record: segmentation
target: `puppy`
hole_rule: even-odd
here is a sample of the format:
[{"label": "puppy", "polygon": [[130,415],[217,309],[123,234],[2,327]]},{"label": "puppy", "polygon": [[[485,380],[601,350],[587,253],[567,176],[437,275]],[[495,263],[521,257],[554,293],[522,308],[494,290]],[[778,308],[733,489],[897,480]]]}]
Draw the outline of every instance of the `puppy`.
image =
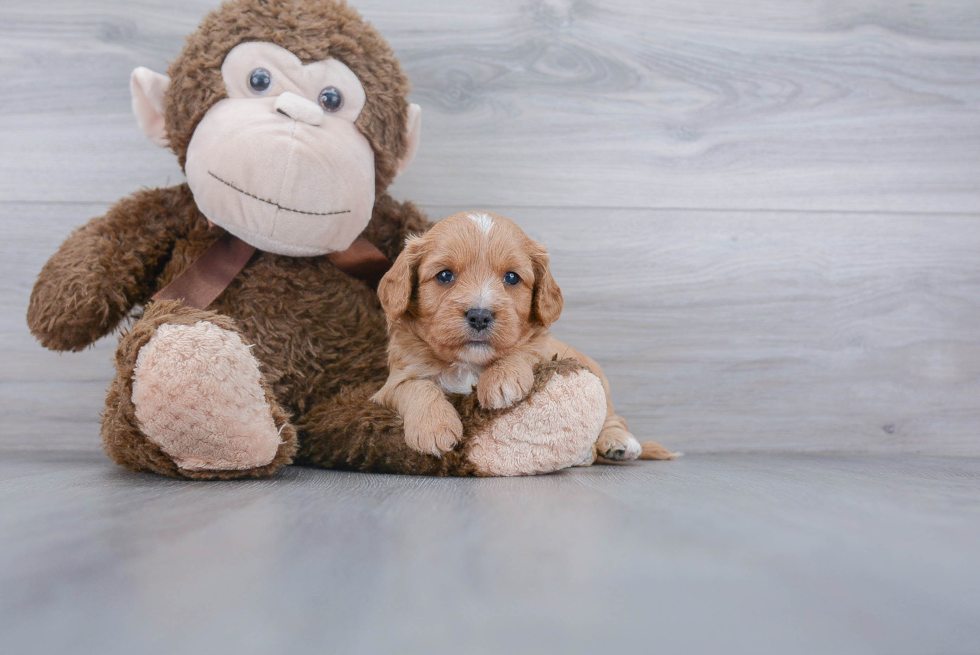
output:
[{"label": "puppy", "polygon": [[547,250],[532,240],[511,220],[490,213],[459,213],[442,220],[423,236],[409,238],[401,255],[380,282],[378,294],[388,322],[390,376],[373,401],[398,412],[403,417],[406,442],[413,450],[438,456],[452,449],[462,436],[462,423],[445,393],[471,393],[475,385],[478,402],[485,408],[501,409],[511,406],[528,396],[534,380],[534,364],[544,360],[574,358],[599,377],[606,393],[607,416],[588,465],[598,456],[609,460],[670,459],[674,455],[655,442],[641,445],[629,432],[626,422],[613,411],[608,381],[595,361],[550,336],[547,328],[561,315],[563,301],[561,291],[549,271]]}]

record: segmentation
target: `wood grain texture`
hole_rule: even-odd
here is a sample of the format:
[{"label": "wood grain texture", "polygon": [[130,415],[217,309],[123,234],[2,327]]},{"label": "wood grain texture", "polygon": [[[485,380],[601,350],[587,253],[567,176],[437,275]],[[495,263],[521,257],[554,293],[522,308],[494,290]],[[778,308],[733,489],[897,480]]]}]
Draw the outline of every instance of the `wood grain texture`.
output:
[{"label": "wood grain texture", "polygon": [[6,651],[20,653],[428,653],[627,653],[773,655],[972,653],[980,639],[980,568],[975,553],[980,534],[980,459],[961,458],[715,455],[574,470],[539,478],[472,480],[421,479],[292,468],[271,481],[189,483],[127,472],[96,455],[6,453],[0,463],[0,629]]},{"label": "wood grain texture", "polygon": [[[863,0],[818,3],[780,0],[678,2],[531,0],[393,3],[389,0],[367,0],[356,4],[391,40],[415,86],[414,99],[424,106],[424,138],[417,162],[396,186],[397,195],[435,204],[978,212],[980,204],[980,4],[951,0],[918,4]],[[7,86],[0,116],[0,200],[111,201],[142,185],[154,186],[181,178],[171,157],[142,140],[129,111],[127,75],[137,64],[162,69],[213,2],[107,0],[6,2],[0,10],[0,61]]]},{"label": "wood grain texture", "polygon": [[[659,439],[688,452],[784,450],[980,454],[980,343],[977,339],[980,167],[980,4],[947,0],[921,5],[868,0],[823,3],[759,0],[751,3],[612,0],[605,2],[482,0],[458,3],[367,0],[356,4],[390,39],[415,85],[414,99],[425,106],[423,146],[414,167],[396,183],[395,195],[418,201],[438,218],[456,209],[486,207],[509,215],[550,246],[569,307],[555,331],[605,364],[619,407],[641,437]],[[71,229],[138,188],[182,180],[172,155],[145,142],[130,115],[127,79],[136,64],[163,70],[212,1],[51,0],[0,5],[0,61],[8,88],[0,108],[0,376],[0,447],[96,449],[101,394],[111,374],[112,338],[79,355],[58,355],[41,350],[26,331],[24,313],[35,274]]]},{"label": "wood grain texture", "polygon": [[42,350],[25,328],[27,300],[37,272],[71,230],[132,191],[183,180],[171,154],[144,141],[129,110],[128,75],[139,64],[162,71],[215,0],[4,0],[0,5],[0,372],[0,632],[6,652],[497,653],[501,652],[620,653],[973,653],[979,641],[980,497],[980,3],[964,1],[656,0],[356,0],[356,4],[394,44],[424,109],[422,150],[393,190],[438,217],[480,207],[509,215],[548,246],[567,307],[554,332],[604,364],[617,406],[638,433],[689,453],[675,462],[596,467],[525,479],[450,480],[351,474],[291,467],[272,480],[192,484],[124,471],[99,452],[98,424],[115,338],[106,338],[84,353],[59,355]]},{"label": "wood grain texture", "polygon": [[554,330],[559,337],[599,359],[611,379],[618,410],[641,436],[691,450],[811,450],[980,454],[980,346],[975,325],[980,324],[980,222],[969,216],[869,215],[556,209],[533,212],[508,210],[551,248],[557,278],[568,300],[568,309]]},{"label": "wood grain texture", "polygon": [[[550,246],[554,273],[563,290],[567,306],[554,334],[600,361],[609,377],[618,409],[641,438],[658,440],[684,452],[773,451],[905,452],[980,455],[980,272],[980,222],[969,216],[832,214],[488,207],[521,223],[531,236]],[[86,353],[59,355],[42,350],[28,333],[23,319],[33,275],[72,226],[105,209],[101,205],[36,204],[0,206],[22,220],[6,220],[8,240],[0,245],[0,273],[17,284],[0,289],[0,360],[7,364],[0,382],[7,391],[0,409],[0,446],[96,449],[101,395],[112,374],[109,363],[115,338],[108,338]],[[463,207],[424,207],[436,219]]]}]

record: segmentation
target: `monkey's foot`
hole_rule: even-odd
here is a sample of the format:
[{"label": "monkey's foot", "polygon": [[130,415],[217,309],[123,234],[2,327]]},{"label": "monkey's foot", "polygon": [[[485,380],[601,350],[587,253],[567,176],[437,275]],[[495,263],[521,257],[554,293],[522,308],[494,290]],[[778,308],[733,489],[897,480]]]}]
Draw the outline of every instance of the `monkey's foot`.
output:
[{"label": "monkey's foot", "polygon": [[529,475],[550,472],[576,465],[591,457],[594,445],[606,415],[605,395],[600,380],[589,371],[580,368],[566,373],[552,375],[540,389],[534,390],[526,400],[494,419],[471,439],[467,457],[481,476],[508,476]]},{"label": "monkey's foot", "polygon": [[170,456],[180,468],[189,471],[243,471],[267,465],[274,459],[281,442],[261,380],[258,363],[237,333],[217,326],[207,320],[188,325],[163,323],[139,352],[133,377],[132,399],[139,427],[149,440]]}]

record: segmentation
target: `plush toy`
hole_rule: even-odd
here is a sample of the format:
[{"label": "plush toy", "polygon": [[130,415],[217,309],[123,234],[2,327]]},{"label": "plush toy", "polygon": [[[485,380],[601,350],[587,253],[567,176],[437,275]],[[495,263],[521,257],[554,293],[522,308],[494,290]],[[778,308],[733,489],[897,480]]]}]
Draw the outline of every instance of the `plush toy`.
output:
[{"label": "plush toy", "polygon": [[208,15],[164,76],[140,67],[131,76],[132,103],[140,126],[152,141],[171,148],[187,176],[186,184],[137,192],[75,231],[41,270],[28,307],[28,326],[44,346],[57,351],[82,350],[132,317],[115,354],[116,375],[108,391],[101,430],[105,451],[116,462],[133,470],[200,479],[266,476],[291,463],[367,471],[443,475],[521,475],[553,471],[587,460],[606,413],[601,381],[570,360],[539,365],[529,398],[510,410],[482,411],[473,395],[454,398],[464,425],[464,439],[442,458],[408,449],[399,417],[368,399],[386,381],[385,322],[374,287],[410,234],[424,232],[430,224],[413,204],[394,201],[384,190],[411,161],[419,143],[420,109],[406,101],[409,84],[386,41],[348,5],[330,0],[236,0]]}]

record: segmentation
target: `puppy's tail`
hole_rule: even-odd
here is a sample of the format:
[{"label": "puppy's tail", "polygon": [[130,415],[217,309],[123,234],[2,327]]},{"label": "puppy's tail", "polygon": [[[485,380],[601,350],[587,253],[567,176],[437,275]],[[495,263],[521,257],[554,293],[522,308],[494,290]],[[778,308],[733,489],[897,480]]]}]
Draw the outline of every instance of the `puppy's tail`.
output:
[{"label": "puppy's tail", "polygon": [[684,454],[672,452],[657,442],[649,441],[646,442],[641,442],[641,452],[638,459],[643,460],[671,460]]}]

